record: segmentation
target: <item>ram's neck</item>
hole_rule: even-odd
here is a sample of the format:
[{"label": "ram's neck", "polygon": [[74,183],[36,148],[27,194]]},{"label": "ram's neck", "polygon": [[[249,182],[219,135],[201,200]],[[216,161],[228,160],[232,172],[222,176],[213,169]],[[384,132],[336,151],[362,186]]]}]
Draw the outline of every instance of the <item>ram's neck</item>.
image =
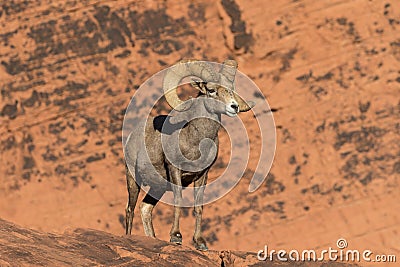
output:
[{"label": "ram's neck", "polygon": [[[195,161],[188,165],[192,166],[196,166],[198,159],[203,165],[206,161],[210,164],[215,161],[218,151],[218,131],[220,127],[221,115],[207,112],[203,105],[197,105],[192,107],[191,112],[187,118],[187,124],[179,131],[179,147],[183,156],[191,161]],[[201,143],[204,139],[210,139],[213,141]],[[204,169],[206,165],[201,168]]]},{"label": "ram's neck", "polygon": [[186,111],[178,115],[181,116],[181,120],[185,120],[187,122],[186,126],[182,129],[182,133],[186,131],[185,135],[188,143],[193,144],[197,144],[205,138],[209,138],[212,140],[216,140],[218,136],[218,131],[220,127],[221,119],[221,114],[214,113],[209,111],[206,107],[205,103],[208,99],[200,97],[199,96],[193,104],[190,110]]}]

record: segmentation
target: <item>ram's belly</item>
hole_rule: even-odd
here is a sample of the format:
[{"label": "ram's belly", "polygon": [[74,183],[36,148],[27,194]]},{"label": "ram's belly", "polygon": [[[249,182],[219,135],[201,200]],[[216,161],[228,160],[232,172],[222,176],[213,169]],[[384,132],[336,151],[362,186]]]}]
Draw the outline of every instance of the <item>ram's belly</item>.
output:
[{"label": "ram's belly", "polygon": [[201,178],[200,177],[204,174],[204,171],[200,172],[195,172],[197,173],[191,172],[184,172],[182,173],[182,177],[181,182],[182,180],[182,186],[185,187],[189,186],[192,183],[196,180]]},{"label": "ram's belly", "polygon": [[164,165],[156,165],[158,164],[153,165],[152,163],[145,160],[137,162],[137,171],[136,173],[137,177],[137,181],[142,185],[147,186],[159,187],[160,189],[165,188],[166,188],[167,184],[166,176],[167,177],[166,171]]},{"label": "ram's belly", "polygon": [[[169,176],[167,174],[166,166],[162,159],[158,159],[154,162],[149,162],[145,156],[141,154],[137,163],[137,177],[138,182],[145,186],[165,187],[167,191],[172,189],[168,184],[167,179],[170,180]],[[182,171],[181,181],[183,187],[187,187],[202,176],[205,172],[205,170],[200,170],[202,171],[196,172]]]}]

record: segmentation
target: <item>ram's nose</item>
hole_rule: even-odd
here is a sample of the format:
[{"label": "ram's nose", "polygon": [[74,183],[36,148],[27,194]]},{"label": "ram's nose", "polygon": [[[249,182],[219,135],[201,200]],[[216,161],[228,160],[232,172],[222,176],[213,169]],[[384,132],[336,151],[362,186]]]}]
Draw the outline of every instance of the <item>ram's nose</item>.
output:
[{"label": "ram's nose", "polygon": [[239,107],[237,103],[233,103],[229,106],[237,113],[239,112]]}]

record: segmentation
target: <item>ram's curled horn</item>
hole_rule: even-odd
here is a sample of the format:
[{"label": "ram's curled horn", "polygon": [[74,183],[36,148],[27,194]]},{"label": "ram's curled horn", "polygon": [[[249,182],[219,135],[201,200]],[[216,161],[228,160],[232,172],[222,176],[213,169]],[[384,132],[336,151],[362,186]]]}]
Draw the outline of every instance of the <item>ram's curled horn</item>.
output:
[{"label": "ram's curled horn", "polygon": [[180,62],[169,68],[163,79],[163,85],[164,95],[169,105],[175,110],[180,111],[187,110],[190,106],[191,102],[187,104],[179,98],[177,92],[177,88],[184,77],[195,76],[206,82],[218,82],[219,80],[218,74],[215,72],[211,65],[206,62],[202,61],[190,60],[186,60]]},{"label": "ram's curled horn", "polygon": [[[221,69],[220,72],[221,77],[220,80],[221,85],[235,91],[235,76],[237,71],[238,65],[236,61],[234,60],[225,60]],[[241,112],[245,112],[251,109],[257,104],[253,101],[246,101],[241,97],[239,96],[237,92],[234,92],[234,96],[239,105],[239,111]]]},{"label": "ram's curled horn", "polygon": [[220,76],[221,74],[220,80],[220,84],[225,87],[233,90],[235,89],[234,84],[235,77],[238,65],[236,61],[234,60],[225,60],[220,71]]}]

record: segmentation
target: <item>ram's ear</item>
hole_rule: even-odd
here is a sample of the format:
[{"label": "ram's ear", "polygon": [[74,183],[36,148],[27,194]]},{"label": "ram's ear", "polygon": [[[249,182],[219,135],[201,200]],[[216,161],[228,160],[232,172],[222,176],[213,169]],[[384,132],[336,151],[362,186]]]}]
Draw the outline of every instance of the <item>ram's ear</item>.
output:
[{"label": "ram's ear", "polygon": [[242,98],[235,92],[234,95],[235,99],[237,102],[239,106],[239,112],[244,112],[248,111],[254,107],[256,103],[253,101],[246,101]]},{"label": "ram's ear", "polygon": [[206,94],[206,85],[207,83],[200,80],[192,79],[191,83],[192,87],[193,87],[198,90],[204,94]]}]

